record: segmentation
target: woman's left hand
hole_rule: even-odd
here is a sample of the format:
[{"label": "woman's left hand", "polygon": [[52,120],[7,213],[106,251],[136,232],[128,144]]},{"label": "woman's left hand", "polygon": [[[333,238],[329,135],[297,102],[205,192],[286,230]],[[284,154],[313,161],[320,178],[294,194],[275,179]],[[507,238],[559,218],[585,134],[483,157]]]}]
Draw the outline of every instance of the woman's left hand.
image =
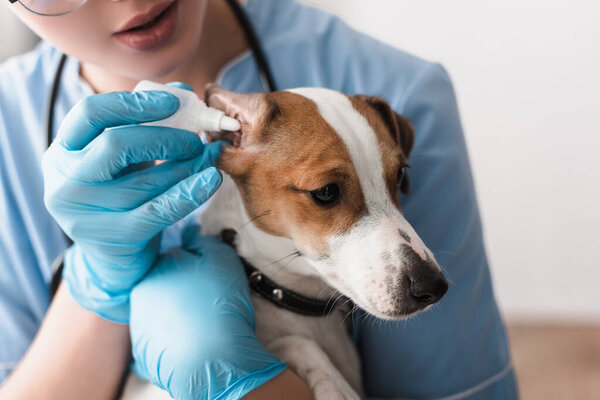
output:
[{"label": "woman's left hand", "polygon": [[134,371],[141,377],[168,391],[174,399],[239,399],[285,370],[285,364],[266,351],[255,336],[255,318],[247,281],[242,264],[233,249],[216,238],[199,236],[199,227],[190,227],[184,232],[183,248],[173,248],[159,258],[156,264],[146,277],[136,285],[131,294],[130,330],[135,362]]}]

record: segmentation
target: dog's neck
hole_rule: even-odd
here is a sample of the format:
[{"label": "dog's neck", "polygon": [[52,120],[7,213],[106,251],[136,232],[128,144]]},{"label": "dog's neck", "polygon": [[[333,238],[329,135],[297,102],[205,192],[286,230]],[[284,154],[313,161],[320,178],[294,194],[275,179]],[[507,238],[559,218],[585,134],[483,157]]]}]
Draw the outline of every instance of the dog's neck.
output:
[{"label": "dog's neck", "polygon": [[219,236],[224,229],[231,229],[236,232],[235,245],[238,254],[279,284],[307,296],[319,298],[328,298],[335,294],[334,290],[319,276],[306,258],[298,254],[297,250],[291,239],[271,235],[259,229],[253,224],[244,207],[241,195],[234,182],[228,175],[224,174],[222,184],[200,217],[203,235]]}]

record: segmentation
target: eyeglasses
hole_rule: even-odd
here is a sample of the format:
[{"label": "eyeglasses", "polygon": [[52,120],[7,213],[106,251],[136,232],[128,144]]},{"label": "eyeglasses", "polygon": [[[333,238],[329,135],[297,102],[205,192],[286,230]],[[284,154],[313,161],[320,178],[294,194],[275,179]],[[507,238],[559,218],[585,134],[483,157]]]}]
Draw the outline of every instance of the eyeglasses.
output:
[{"label": "eyeglasses", "polygon": [[87,0],[9,0],[10,3],[19,2],[24,8],[33,13],[42,16],[58,16],[66,14],[75,10],[82,6]]}]

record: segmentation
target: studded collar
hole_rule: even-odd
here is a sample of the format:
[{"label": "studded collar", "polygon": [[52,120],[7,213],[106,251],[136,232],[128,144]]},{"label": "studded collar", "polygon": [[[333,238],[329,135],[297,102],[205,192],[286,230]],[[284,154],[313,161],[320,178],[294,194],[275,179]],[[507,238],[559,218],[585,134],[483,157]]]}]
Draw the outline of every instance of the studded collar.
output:
[{"label": "studded collar", "polygon": [[241,258],[251,288],[267,300],[277,306],[291,311],[300,314],[308,316],[323,317],[328,315],[334,310],[338,300],[329,299],[325,300],[310,298],[278,284],[243,258]]},{"label": "studded collar", "polygon": [[[342,296],[332,299],[325,300],[312,298],[303,295],[278,284],[241,256],[241,259],[251,288],[265,299],[278,307],[283,308],[301,315],[309,316],[322,317],[329,315],[335,308],[336,304],[341,300],[348,303],[348,299]],[[222,241],[230,245],[235,249],[235,239],[237,235],[237,231],[227,228],[222,230],[220,236]]]}]

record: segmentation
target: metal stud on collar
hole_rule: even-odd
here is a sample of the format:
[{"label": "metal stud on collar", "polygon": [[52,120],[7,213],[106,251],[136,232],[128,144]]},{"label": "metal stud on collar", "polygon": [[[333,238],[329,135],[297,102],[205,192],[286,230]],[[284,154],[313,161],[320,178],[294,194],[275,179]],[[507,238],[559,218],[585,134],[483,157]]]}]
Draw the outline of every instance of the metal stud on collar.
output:
[{"label": "metal stud on collar", "polygon": [[259,271],[255,271],[249,276],[249,280],[251,281],[258,282],[262,281],[262,279],[263,277],[261,272]]},{"label": "metal stud on collar", "polygon": [[277,289],[273,289],[272,294],[275,299],[279,301],[281,301],[283,297],[283,291],[279,288],[275,288]]}]

